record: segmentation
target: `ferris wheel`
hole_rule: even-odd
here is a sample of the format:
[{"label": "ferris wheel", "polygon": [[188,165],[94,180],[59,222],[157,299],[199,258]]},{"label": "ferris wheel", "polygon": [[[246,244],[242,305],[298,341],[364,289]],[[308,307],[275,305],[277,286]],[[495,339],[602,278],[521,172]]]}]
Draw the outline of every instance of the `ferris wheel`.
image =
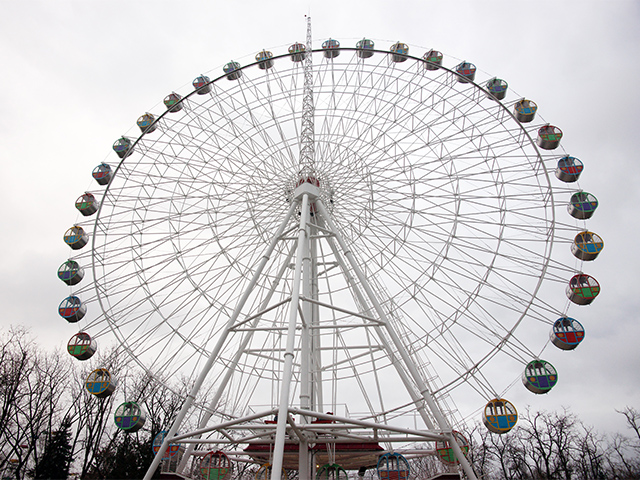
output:
[{"label": "ferris wheel", "polygon": [[[394,442],[438,441],[438,456],[457,459],[473,479],[456,426],[479,412],[488,429],[504,434],[517,422],[517,408],[505,398],[517,375],[532,393],[547,393],[558,381],[558,371],[542,357],[546,343],[570,351],[584,339],[584,327],[568,314],[570,306],[591,304],[601,286],[582,269],[603,249],[603,241],[584,224],[597,208],[597,198],[575,186],[584,164],[561,149],[562,130],[539,119],[536,102],[514,95],[504,80],[484,75],[469,61],[451,60],[436,50],[415,53],[400,41],[389,48],[366,38],[348,47],[331,38],[314,50],[309,27],[306,44],[296,43],[280,54],[263,50],[245,67],[231,60],[216,76],[198,75],[190,92],[168,94],[162,111],[138,118],[139,133],[120,137],[113,146],[119,161],[99,164],[92,174],[98,185],[75,202],[82,217],[63,237],[73,252],[57,273],[72,290],[59,306],[60,316],[80,327],[69,343],[69,352],[82,361],[97,352],[96,338],[114,336],[131,360],[157,381],[173,386],[172,380],[185,377],[195,384],[177,420],[154,448],[164,452],[176,438],[188,444],[182,468],[194,452],[192,439],[213,444],[215,451],[231,444],[238,454],[268,466],[269,477],[278,480],[283,468],[299,468],[302,480],[309,479],[319,458],[337,471],[368,468],[396,449]],[[98,369],[86,381],[92,394],[108,396],[116,386],[107,369]],[[132,401],[121,406],[128,428],[141,428],[145,416]],[[200,415],[199,430],[174,437],[186,417]],[[471,411],[457,411],[457,395],[478,399]]]}]

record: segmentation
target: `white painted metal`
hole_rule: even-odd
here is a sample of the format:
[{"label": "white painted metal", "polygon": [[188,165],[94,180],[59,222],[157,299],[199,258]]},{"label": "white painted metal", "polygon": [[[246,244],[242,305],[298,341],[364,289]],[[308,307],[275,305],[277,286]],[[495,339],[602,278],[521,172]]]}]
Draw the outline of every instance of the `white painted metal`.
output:
[{"label": "white painted metal", "polygon": [[[151,376],[173,388],[174,380],[187,372],[195,384],[167,440],[185,419],[197,429],[180,436],[193,444],[259,442],[274,446],[281,466],[285,441],[312,444],[328,432],[336,432],[337,443],[362,439],[386,442],[415,441],[417,433],[402,430],[413,411],[425,429],[422,439],[447,438],[457,417],[448,394],[461,391],[475,403],[462,406],[465,415],[508,388],[509,381],[495,385],[495,373],[539,355],[527,348],[530,333],[566,314],[539,298],[544,280],[561,289],[574,270],[551,258],[553,241],[570,244],[576,228],[557,219],[553,197],[573,190],[551,184],[547,170],[554,170],[558,155],[540,152],[524,127],[514,119],[512,91],[502,102],[487,98],[482,82],[459,85],[450,66],[428,72],[421,57],[394,64],[382,49],[366,60],[344,47],[339,56],[326,61],[318,51],[314,65],[309,22],[306,56],[302,64],[276,55],[269,71],[247,65],[237,82],[212,81],[212,95],[185,95],[183,110],[160,114],[161,129],[137,139],[134,155],[123,159],[102,197],[95,224],[82,224],[92,235],[92,252],[79,251],[78,262],[93,268],[77,289],[85,302],[100,304],[98,317],[84,319],[83,330],[99,335],[111,329],[130,358]],[[299,457],[300,480],[309,480],[315,462]],[[327,426],[310,422],[328,418],[341,422]],[[278,424],[264,424],[277,411]]]}]

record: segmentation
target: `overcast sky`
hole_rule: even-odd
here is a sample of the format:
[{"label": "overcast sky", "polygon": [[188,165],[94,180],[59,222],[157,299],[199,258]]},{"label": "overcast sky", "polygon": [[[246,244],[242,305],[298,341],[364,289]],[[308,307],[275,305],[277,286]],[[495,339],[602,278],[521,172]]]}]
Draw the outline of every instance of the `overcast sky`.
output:
[{"label": "overcast sky", "polygon": [[53,0],[40,1],[1,1],[0,57],[2,61],[0,115],[1,159],[0,196],[3,312],[2,325],[28,325],[41,343],[61,348],[72,333],[55,309],[68,290],[56,277],[56,269],[70,254],[62,239],[63,232],[76,221],[75,198],[94,184],[90,172],[100,161],[116,162],[111,145],[121,134],[136,132],[135,121],[144,111],[163,112],[158,104],[170,90],[183,91],[197,74],[215,71],[232,59],[246,65],[264,47],[282,54],[291,42],[305,40],[304,14],[311,13],[315,40],[333,37],[348,45],[365,36],[390,44],[398,40],[474,62],[479,69],[507,80],[512,89],[536,101],[545,120],[563,128],[563,147],[586,164],[580,187],[597,195],[601,205],[588,227],[605,238],[605,250],[587,271],[599,280],[603,292],[591,306],[579,309],[580,320],[587,330],[587,340],[572,354],[555,352],[552,361],[561,370],[562,382],[548,395],[517,394],[518,401],[530,404],[532,408],[550,410],[566,406],[600,431],[624,430],[622,419],[613,411],[627,405],[640,408],[639,287],[640,256],[632,244],[640,235],[635,198],[639,186],[638,159],[640,96],[636,87],[640,71],[640,2],[619,0],[599,1],[325,1],[74,1]]}]

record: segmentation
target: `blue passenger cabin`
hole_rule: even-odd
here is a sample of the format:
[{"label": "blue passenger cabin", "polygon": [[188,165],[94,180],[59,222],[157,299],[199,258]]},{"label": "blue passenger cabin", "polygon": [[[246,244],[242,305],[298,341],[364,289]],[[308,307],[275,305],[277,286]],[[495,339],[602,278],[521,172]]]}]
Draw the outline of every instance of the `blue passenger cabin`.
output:
[{"label": "blue passenger cabin", "polygon": [[86,306],[82,302],[77,296],[69,296],[62,301],[59,306],[59,315],[70,323],[76,323],[84,317],[86,313]]},{"label": "blue passenger cabin", "polygon": [[591,261],[595,259],[603,249],[604,243],[600,236],[590,231],[584,231],[577,234],[571,248],[573,254],[578,258],[585,261]]},{"label": "blue passenger cabin", "polygon": [[515,406],[510,402],[508,400],[496,398],[489,401],[484,408],[482,418],[484,425],[492,432],[500,434],[506,433],[514,427],[518,419],[518,415]]},{"label": "blue passenger cabin", "polygon": [[584,168],[583,163],[577,158],[569,156],[563,156],[558,162],[555,174],[558,179],[566,183],[571,183],[577,181]]},{"label": "blue passenger cabin", "polygon": [[204,95],[212,91],[212,89],[209,76],[202,75],[197,77],[193,80],[192,84],[198,95]]},{"label": "blue passenger cabin", "polygon": [[575,319],[568,317],[561,317],[555,321],[550,334],[550,339],[553,344],[562,350],[573,350],[585,339],[585,331],[583,326]]},{"label": "blue passenger cabin", "polygon": [[392,54],[391,58],[393,62],[400,63],[398,62],[403,62],[407,60],[407,56],[409,52],[409,48],[407,44],[398,42],[389,47]]},{"label": "blue passenger cabin", "polygon": [[154,115],[149,113],[145,113],[137,119],[137,124],[140,129],[142,133],[151,133],[155,131],[157,127],[155,123],[156,119]]},{"label": "blue passenger cabin", "polygon": [[535,102],[523,98],[514,104],[514,114],[517,120],[521,123],[528,123],[534,120],[538,107]]},{"label": "blue passenger cabin", "polygon": [[112,175],[112,169],[110,165],[105,163],[102,163],[93,169],[92,175],[93,177],[99,185],[107,185],[111,181]]},{"label": "blue passenger cabin", "polygon": [[88,236],[82,227],[75,225],[66,231],[63,237],[65,243],[70,246],[74,250],[78,250],[84,247],[88,242]]},{"label": "blue passenger cabin", "polygon": [[459,83],[467,83],[472,82],[475,78],[476,71],[476,67],[474,64],[464,61],[455,67],[455,71],[457,74],[456,78]]},{"label": "blue passenger cabin", "polygon": [[255,59],[258,63],[258,67],[263,70],[271,68],[274,64],[273,59],[273,53],[269,51],[264,50],[255,55]]},{"label": "blue passenger cabin", "polygon": [[100,368],[91,372],[88,376],[85,382],[85,387],[88,392],[99,398],[105,398],[109,396],[114,392],[116,385],[109,371],[105,368]]}]

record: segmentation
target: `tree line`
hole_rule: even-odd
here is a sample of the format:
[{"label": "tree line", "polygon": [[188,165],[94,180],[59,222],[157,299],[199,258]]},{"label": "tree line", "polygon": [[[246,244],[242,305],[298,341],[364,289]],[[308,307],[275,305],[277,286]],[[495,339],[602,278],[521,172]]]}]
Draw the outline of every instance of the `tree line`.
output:
[{"label": "tree line", "polygon": [[[152,440],[162,430],[167,429],[177,414],[189,386],[185,380],[176,379],[170,387],[150,380],[142,371],[122,364],[115,350],[101,355],[99,366],[92,361],[77,362],[64,352],[48,352],[37,344],[29,332],[21,327],[0,331],[0,479],[138,479],[142,478],[153,458]],[[619,412],[626,419],[627,431],[614,434],[600,434],[566,410],[554,412],[521,412],[517,428],[505,435],[494,435],[479,425],[464,433],[470,444],[468,456],[478,476],[483,479],[556,480],[640,479],[640,411],[633,407],[627,407]],[[136,401],[148,415],[143,429],[135,433],[126,433],[116,427],[113,421],[113,413],[122,394],[126,394],[126,401]],[[108,369],[118,380],[117,394],[101,399],[89,394],[83,386],[88,373],[99,367]],[[411,480],[425,480],[443,468],[434,456],[411,458],[412,471]],[[235,478],[251,478],[256,466],[244,463],[236,472]]]}]

